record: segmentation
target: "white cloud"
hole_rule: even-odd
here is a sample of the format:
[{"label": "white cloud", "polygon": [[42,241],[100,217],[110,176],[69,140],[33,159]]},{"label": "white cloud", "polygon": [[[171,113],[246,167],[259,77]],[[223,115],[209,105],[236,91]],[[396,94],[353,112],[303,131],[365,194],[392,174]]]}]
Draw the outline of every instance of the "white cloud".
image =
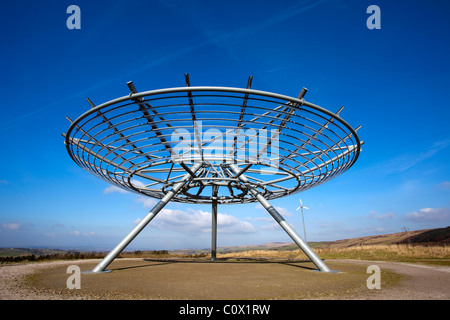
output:
[{"label": "white cloud", "polygon": [[116,192],[124,194],[128,193],[129,192],[124,189],[120,188],[114,185],[108,186],[110,187],[105,188],[103,192],[106,194],[108,194]]},{"label": "white cloud", "polygon": [[68,233],[71,235],[73,235],[78,237],[79,236],[91,236],[95,235],[95,232],[91,232],[83,233],[77,230],[75,230]]},{"label": "white cloud", "polygon": [[[187,211],[167,209],[162,209],[161,213],[159,213],[152,224],[153,225],[160,229],[170,230],[185,233],[197,234],[200,233],[211,233],[211,212],[189,209]],[[218,233],[236,234],[247,233],[252,233],[256,232],[255,228],[248,222],[240,220],[233,216],[225,214],[218,213],[217,219]]]},{"label": "white cloud", "polygon": [[439,222],[443,221],[450,222],[450,209],[448,208],[423,208],[418,211],[407,214],[404,216],[409,220],[419,222]]},{"label": "white cloud", "polygon": [[22,223],[17,222],[14,222],[10,223],[4,223],[2,224],[2,228],[9,230],[13,230],[12,231],[20,229],[22,225],[20,224]]},{"label": "white cloud", "polygon": [[251,233],[256,232],[255,227],[254,229],[253,225],[248,222],[242,221],[233,216],[219,213],[217,219],[218,228],[218,232],[225,233]]},{"label": "white cloud", "polygon": [[[280,225],[276,222],[272,222],[268,224],[260,227],[260,229],[265,230],[281,230],[281,229]],[[272,221],[274,220],[272,219],[271,219]]]},{"label": "white cloud", "polygon": [[135,179],[131,179],[131,183],[134,187],[139,188],[144,188],[146,187],[144,183],[140,181]]},{"label": "white cloud", "polygon": [[[257,217],[253,218],[253,220],[258,221],[268,222],[269,223],[260,227],[258,227],[262,230],[280,230],[280,226],[266,210],[260,203],[259,203],[255,205],[255,209],[263,210],[266,214],[267,212],[267,216],[263,217]],[[282,217],[290,217],[294,215],[289,211],[286,208],[278,206],[274,208],[280,213]]]},{"label": "white cloud", "polygon": [[[106,187],[103,192],[106,194],[108,194],[116,192],[124,194],[132,192],[125,189],[119,187],[115,185],[111,185],[107,187]],[[131,179],[131,183],[134,187],[139,188],[144,188],[146,187],[144,183],[140,181],[135,179]]]},{"label": "white cloud", "polygon": [[[289,217],[294,215],[287,209],[283,207],[277,206],[273,208],[275,208],[283,217]],[[256,210],[257,209],[263,210],[265,211],[266,209],[259,203],[255,205]]]},{"label": "white cloud", "polygon": [[450,189],[450,181],[444,181],[444,182],[439,184],[439,187],[445,189]]},{"label": "white cloud", "polygon": [[137,197],[135,201],[142,204],[144,207],[144,208],[149,210],[153,208],[156,203],[156,200],[152,198],[144,196]]},{"label": "white cloud", "polygon": [[377,227],[376,229],[375,227],[375,232],[381,234],[385,234],[389,232],[388,229],[379,227]]},{"label": "white cloud", "polygon": [[257,221],[272,222],[275,220],[271,217],[255,217],[254,220]]},{"label": "white cloud", "polygon": [[56,237],[56,233],[52,232],[50,232],[42,234],[47,237],[55,238]]},{"label": "white cloud", "polygon": [[342,227],[342,223],[338,221],[334,221],[322,220],[319,225],[319,226],[321,229],[332,230],[341,229]]},{"label": "white cloud", "polygon": [[395,218],[395,214],[392,212],[387,213],[383,214],[379,214],[375,211],[370,211],[369,214],[366,215],[366,218],[370,219],[374,219],[381,220],[391,219]]},{"label": "white cloud", "polygon": [[281,207],[278,207],[280,206],[274,208],[284,217],[289,217],[294,215],[287,209],[282,207]]}]

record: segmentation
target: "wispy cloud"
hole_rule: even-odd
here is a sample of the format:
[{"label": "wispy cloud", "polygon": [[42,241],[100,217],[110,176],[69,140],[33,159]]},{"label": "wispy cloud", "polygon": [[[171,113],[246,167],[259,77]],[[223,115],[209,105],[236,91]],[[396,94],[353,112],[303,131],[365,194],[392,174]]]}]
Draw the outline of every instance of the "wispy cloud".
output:
[{"label": "wispy cloud", "polygon": [[145,209],[149,210],[153,208],[156,203],[156,200],[152,198],[144,196],[140,196],[135,199],[135,202],[139,203],[143,205]]},{"label": "wispy cloud", "polygon": [[418,154],[413,157],[410,157],[409,160],[399,164],[399,168],[397,168],[401,171],[404,171],[409,169],[415,166],[432,157],[437,153],[440,151],[445,149],[450,146],[450,140],[448,137],[447,139],[438,141],[433,143],[433,144]]},{"label": "wispy cloud", "polygon": [[[72,99],[82,96],[87,96],[89,92],[128,77],[132,77],[164,64],[166,64],[179,58],[190,54],[211,44],[230,48],[231,44],[230,40],[238,40],[250,36],[256,32],[260,32],[310,9],[326,1],[324,0],[304,0],[289,8],[285,9],[277,14],[262,20],[258,23],[220,34],[207,35],[207,40],[199,41],[183,47],[176,49],[172,47],[165,51],[160,53],[159,57],[153,57],[149,63],[143,65],[137,70],[115,77],[110,77],[101,81],[94,85],[46,105],[39,106],[30,111],[25,112],[14,118],[7,119],[0,125],[0,131],[7,130],[10,126],[14,126],[48,109],[54,108]],[[120,13],[120,10],[112,10],[111,16],[115,16]],[[180,7],[181,3],[177,3],[176,7]],[[208,30],[208,28],[201,28],[200,30]],[[89,33],[96,34],[100,31]],[[85,42],[89,38],[85,38]]]},{"label": "wispy cloud", "polygon": [[414,168],[437,155],[437,154],[450,146],[450,138],[445,139],[434,142],[427,147],[417,152],[413,153],[401,154],[381,162],[374,164],[374,165],[362,170],[369,172],[376,172],[378,177],[384,175],[388,175],[406,172]]},{"label": "wispy cloud", "polygon": [[411,221],[418,222],[441,222],[446,224],[450,223],[450,208],[423,208],[418,211],[410,213],[405,215],[405,218]]},{"label": "wispy cloud", "polygon": [[[228,27],[234,24],[227,24],[226,30],[217,30],[218,26],[217,21],[213,20],[209,13],[201,13],[197,12],[186,15],[193,18],[189,21],[190,25],[194,25],[206,40],[195,43],[179,50],[173,50],[169,53],[154,60],[142,68],[142,71],[170,61],[182,55],[186,55],[207,45],[213,45],[229,52],[231,56],[235,57],[237,53],[242,53],[242,42],[252,38],[257,34],[264,35],[267,30],[315,7],[327,1],[328,0],[301,0],[290,6],[279,6],[269,15],[265,16],[261,16],[259,20],[254,20],[246,25],[239,24],[239,26],[230,30]],[[192,11],[191,4],[187,2],[172,1],[161,1],[162,4],[172,10],[177,10],[184,13]],[[241,19],[240,22],[245,23],[246,20]]]},{"label": "wispy cloud", "polygon": [[20,229],[22,226],[22,224],[18,222],[12,222],[10,223],[2,223],[2,228],[8,230],[14,231]]},{"label": "wispy cloud", "polygon": [[382,220],[391,219],[395,218],[395,214],[392,212],[387,213],[383,214],[379,214],[375,211],[370,211],[369,214],[366,215],[366,218],[369,219]]},{"label": "wispy cloud", "polygon": [[342,223],[338,221],[334,221],[322,220],[319,224],[319,228],[323,230],[327,230],[327,232],[330,230],[334,230],[342,228]]},{"label": "wispy cloud", "polygon": [[16,117],[9,117],[5,119],[0,125],[0,131],[6,131],[13,126],[19,125],[23,125],[23,122],[29,120],[34,118],[32,117],[43,113],[45,110],[58,107],[70,100],[81,96],[85,97],[88,93],[94,89],[99,88],[108,83],[116,79],[109,80],[98,84],[90,88],[85,89],[70,95],[64,97],[51,103],[38,106],[34,108],[25,110]]},{"label": "wispy cloud", "polygon": [[450,189],[450,181],[445,181],[441,183],[438,185],[438,186],[443,189]]},{"label": "wispy cloud", "polygon": [[114,185],[112,185],[107,187],[102,191],[106,194],[115,193],[120,193],[125,194],[130,192],[126,190],[116,186]]},{"label": "wispy cloud", "polygon": [[265,30],[283,22],[317,6],[321,4],[327,0],[305,0],[298,2],[294,5],[273,14],[273,15],[260,20],[259,22],[243,27],[234,30],[230,32],[219,35],[215,35],[210,38],[211,43],[226,45],[224,46],[229,46],[229,41],[232,39],[239,39],[246,38],[257,32],[262,32]]},{"label": "wispy cloud", "polygon": [[[179,232],[191,234],[211,233],[211,212],[189,209],[185,211],[181,210],[163,209],[155,218],[151,225],[159,229]],[[254,233],[256,231],[252,224],[246,221],[240,220],[233,216],[225,214],[218,213],[217,219],[218,231],[219,233],[228,234],[237,234]]]},{"label": "wispy cloud", "polygon": [[[256,217],[252,219],[255,221],[271,222],[275,221],[274,220],[274,219],[270,217]],[[249,219],[251,219],[250,217]]]},{"label": "wispy cloud", "polygon": [[[294,214],[287,209],[283,207],[277,206],[274,208],[284,217],[290,217]],[[259,203],[255,205],[255,208],[261,210],[265,210],[263,206]]]},{"label": "wispy cloud", "polygon": [[67,234],[79,237],[83,236],[81,237],[91,236],[95,235],[95,232],[81,232],[77,230],[75,230],[70,232]]},{"label": "wispy cloud", "polygon": [[[111,185],[107,187],[102,191],[106,194],[115,193],[115,192],[124,194],[131,193],[133,193],[132,192],[115,185]],[[132,179],[131,182],[134,187],[141,188],[145,188],[145,184],[142,182],[138,180]]]},{"label": "wispy cloud", "polygon": [[265,230],[281,230],[280,225],[272,219],[273,222],[270,223],[266,225],[261,226],[260,229]]},{"label": "wispy cloud", "polygon": [[[281,230],[280,225],[271,217],[269,213],[266,214],[269,216],[261,217],[256,217],[252,219],[255,221],[259,221],[266,222],[268,223],[259,227],[262,230]],[[290,217],[294,215],[287,209],[283,207],[277,206],[274,208],[284,217]],[[259,203],[255,205],[255,208],[262,211],[265,211],[264,207]]]}]

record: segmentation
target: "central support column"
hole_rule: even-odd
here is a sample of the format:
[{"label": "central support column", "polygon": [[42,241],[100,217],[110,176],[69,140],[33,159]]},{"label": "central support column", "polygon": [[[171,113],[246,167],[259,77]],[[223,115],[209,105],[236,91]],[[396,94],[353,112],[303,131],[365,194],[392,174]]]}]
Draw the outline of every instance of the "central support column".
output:
[{"label": "central support column", "polygon": [[[252,186],[244,174],[240,174],[238,177],[241,182],[243,182],[248,189],[253,195],[270,214],[300,248],[311,260],[315,264],[319,271],[326,272],[333,272],[326,265],[308,245],[303,240],[296,232],[285,220],[277,210],[260,194],[257,189]],[[240,171],[238,167],[233,164],[229,164],[229,167],[236,176]]]},{"label": "central support column", "polygon": [[217,185],[213,185],[212,190],[212,233],[211,254],[211,260],[216,260],[217,240],[217,201],[218,187]]},{"label": "central support column", "polygon": [[109,265],[129,244],[164,207],[181,189],[187,182],[193,178],[192,174],[199,170],[202,165],[201,163],[197,163],[192,166],[191,172],[186,173],[180,181],[173,185],[172,189],[167,192],[166,194],[152,209],[120,243],[89,273],[98,273],[105,272],[105,270]]}]

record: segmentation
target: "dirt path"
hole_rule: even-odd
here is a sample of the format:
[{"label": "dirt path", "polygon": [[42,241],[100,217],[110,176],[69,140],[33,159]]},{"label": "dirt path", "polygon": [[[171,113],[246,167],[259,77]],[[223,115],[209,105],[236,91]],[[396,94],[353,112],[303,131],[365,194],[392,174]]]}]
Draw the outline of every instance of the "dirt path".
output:
[{"label": "dirt path", "polygon": [[367,266],[372,265],[379,265],[381,272],[381,277],[383,277],[383,270],[388,270],[403,275],[403,279],[396,285],[388,288],[382,288],[379,290],[373,289],[370,294],[365,293],[348,296],[342,296],[338,299],[367,299],[390,300],[450,300],[450,267],[445,267],[397,262],[369,261],[351,260],[347,259],[345,260],[335,260],[344,263],[359,264]]},{"label": "dirt path", "polygon": [[[83,290],[67,290],[65,282],[68,276],[65,269],[70,265],[78,265],[83,270],[90,270],[98,260],[64,261],[7,265],[0,266],[0,300],[55,299],[209,299],[279,299],[296,300],[301,299],[368,300],[450,300],[450,268],[390,262],[347,260],[328,260],[327,264],[333,269],[340,270],[342,274],[325,274],[311,270],[312,264],[301,262],[254,262],[224,261],[223,263],[187,262],[176,263],[172,262],[151,261],[140,259],[121,259],[114,262],[111,266],[114,272],[98,275],[82,275]],[[387,285],[378,290],[368,290],[365,284],[369,275],[366,271],[368,265],[378,265],[381,270],[382,285],[386,280]],[[401,275],[401,281],[390,281],[395,278]]]}]

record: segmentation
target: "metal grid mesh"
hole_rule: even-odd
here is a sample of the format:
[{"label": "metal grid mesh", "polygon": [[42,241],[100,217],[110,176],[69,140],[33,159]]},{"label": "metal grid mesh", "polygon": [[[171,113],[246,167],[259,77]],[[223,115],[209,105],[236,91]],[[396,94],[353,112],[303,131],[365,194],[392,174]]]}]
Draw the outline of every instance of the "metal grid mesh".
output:
[{"label": "metal grid mesh", "polygon": [[[96,106],[89,100],[92,108],[72,122],[65,136],[65,144],[72,159],[81,167],[116,186],[155,198],[162,198],[170,187],[179,181],[194,163],[201,162],[202,166],[193,177],[172,200],[191,203],[211,203],[214,199],[220,204],[256,202],[255,198],[248,192],[248,187],[237,178],[244,173],[249,183],[268,199],[273,199],[299,192],[318,185],[340,174],[350,168],[358,158],[361,144],[355,130],[339,117],[339,112],[333,113],[303,100],[306,89],[296,98],[250,89],[251,77],[246,89],[221,87],[191,87],[187,76],[187,87],[156,90],[138,93],[132,83],[128,83],[131,94]],[[235,164],[242,170],[237,175],[229,169],[230,162]],[[217,190],[213,197],[213,185]]]}]

